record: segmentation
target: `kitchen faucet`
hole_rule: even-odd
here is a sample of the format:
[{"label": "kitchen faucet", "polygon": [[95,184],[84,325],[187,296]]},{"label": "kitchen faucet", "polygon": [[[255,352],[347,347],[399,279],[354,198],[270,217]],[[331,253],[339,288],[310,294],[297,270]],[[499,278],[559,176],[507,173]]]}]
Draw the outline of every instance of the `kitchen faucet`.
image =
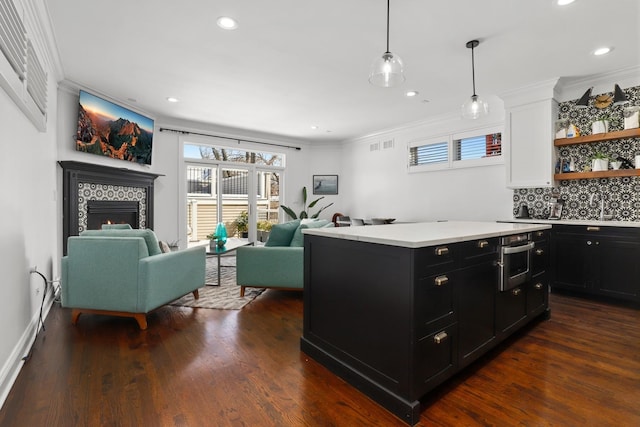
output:
[{"label": "kitchen faucet", "polygon": [[596,191],[591,194],[589,203],[591,207],[593,207],[597,206],[594,202],[595,197],[599,195],[600,199],[600,211],[599,218],[600,222],[605,220],[604,209],[604,202],[605,196],[603,192],[599,189],[596,190]]}]

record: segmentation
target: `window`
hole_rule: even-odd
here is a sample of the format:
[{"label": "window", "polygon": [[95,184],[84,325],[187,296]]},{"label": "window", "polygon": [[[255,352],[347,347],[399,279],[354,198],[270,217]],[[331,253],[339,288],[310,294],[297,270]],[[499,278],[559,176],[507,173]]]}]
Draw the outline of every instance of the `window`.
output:
[{"label": "window", "polygon": [[454,148],[454,160],[458,161],[463,160],[480,159],[482,158],[501,155],[501,133],[492,133],[494,134],[483,135],[453,140]]},{"label": "window", "polygon": [[217,147],[212,146],[184,144],[184,155],[185,159],[205,159],[229,162],[261,165],[266,166],[284,166],[284,155],[264,152],[252,152],[243,150]]},{"label": "window", "polygon": [[496,127],[492,127],[430,139],[416,141],[409,143],[408,164],[411,172],[483,166],[487,166],[503,162],[502,158],[501,133]]},{"label": "window", "polygon": [[440,163],[444,163],[448,162],[448,141],[445,141],[410,147],[410,158],[409,162],[410,166],[426,165]]},{"label": "window", "polygon": [[191,165],[187,165],[187,178],[188,194],[196,196],[213,196],[212,190],[213,188],[213,177],[215,170],[211,168]]}]

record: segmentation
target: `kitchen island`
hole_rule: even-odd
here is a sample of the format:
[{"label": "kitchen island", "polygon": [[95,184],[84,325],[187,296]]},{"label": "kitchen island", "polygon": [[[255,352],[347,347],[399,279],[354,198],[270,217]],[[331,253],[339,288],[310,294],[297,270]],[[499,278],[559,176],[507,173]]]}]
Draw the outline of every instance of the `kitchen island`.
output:
[{"label": "kitchen island", "polygon": [[[478,222],[435,222],[305,230],[304,324],[301,345],[303,351],[409,424],[418,423],[420,414],[420,398],[494,347],[508,336],[534,319],[548,317],[548,225]],[[531,271],[526,282],[506,291],[500,291],[501,237],[523,234],[532,237]]]}]

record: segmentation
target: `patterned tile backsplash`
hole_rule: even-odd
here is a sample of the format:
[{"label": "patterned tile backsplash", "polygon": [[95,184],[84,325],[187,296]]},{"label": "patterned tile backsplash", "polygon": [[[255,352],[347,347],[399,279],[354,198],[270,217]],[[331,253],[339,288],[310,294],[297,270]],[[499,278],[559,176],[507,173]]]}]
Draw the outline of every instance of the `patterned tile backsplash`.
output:
[{"label": "patterned tile backsplash", "polygon": [[[549,204],[553,192],[564,200],[562,219],[596,220],[599,216],[599,197],[597,206],[590,206],[590,198],[592,193],[600,191],[605,199],[605,214],[613,216],[613,220],[624,221],[640,221],[640,177],[618,177],[612,178],[569,180],[558,181],[556,188],[531,188],[514,190],[513,201],[514,216],[522,204],[527,204],[531,217],[538,218],[547,218],[549,214]],[[640,106],[640,86],[623,89],[630,102],[623,106],[610,106],[601,110],[593,106],[593,99],[601,94],[592,97],[589,108],[583,109],[575,109],[576,100],[559,103],[559,119],[567,119],[579,129],[581,135],[591,135],[591,123],[606,114],[609,116],[610,124],[609,131],[624,130],[622,111],[625,106]],[[568,161],[573,158],[576,170],[582,170],[586,166],[590,166],[590,160],[595,151],[600,151],[610,157],[622,157],[629,160],[633,165],[636,154],[640,154],[640,137],[598,143],[559,147],[558,158]],[[613,96],[613,92],[607,94]]]},{"label": "patterned tile backsplash", "polygon": [[78,186],[78,206],[79,232],[84,231],[87,227],[87,200],[94,200],[125,201],[139,201],[139,221],[138,228],[146,228],[146,188],[105,184],[87,183],[81,182]]}]

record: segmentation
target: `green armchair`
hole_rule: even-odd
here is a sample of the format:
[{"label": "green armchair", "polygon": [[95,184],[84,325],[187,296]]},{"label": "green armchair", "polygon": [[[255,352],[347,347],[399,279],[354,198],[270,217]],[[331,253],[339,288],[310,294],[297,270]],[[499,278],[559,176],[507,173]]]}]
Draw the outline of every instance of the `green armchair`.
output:
[{"label": "green armchair", "polygon": [[197,247],[175,252],[162,253],[155,234],[150,230],[107,229],[109,230],[89,230],[68,239],[68,254],[62,258],[61,269],[61,301],[63,307],[72,308],[72,323],[76,325],[81,314],[90,313],[134,317],[142,330],[147,328],[146,314],[190,292],[198,299],[198,289],[205,284],[205,247]]},{"label": "green armchair", "polygon": [[236,273],[238,286],[240,286],[240,296],[244,296],[246,287],[298,290],[302,290],[304,285],[304,254],[302,230],[306,228],[325,227],[333,227],[334,223],[324,220],[311,220],[305,221],[296,220],[285,223],[273,225],[268,240],[263,247],[244,246],[237,249],[236,261],[237,269]]}]

